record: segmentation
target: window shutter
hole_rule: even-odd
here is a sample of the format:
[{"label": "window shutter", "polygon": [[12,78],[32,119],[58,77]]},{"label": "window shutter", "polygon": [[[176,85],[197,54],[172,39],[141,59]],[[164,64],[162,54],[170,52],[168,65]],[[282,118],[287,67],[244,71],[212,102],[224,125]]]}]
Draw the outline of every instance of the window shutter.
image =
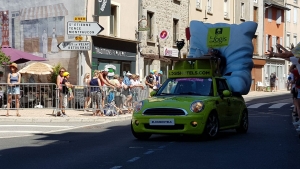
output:
[{"label": "window shutter", "polygon": [[266,46],[266,50],[264,51],[268,51],[269,49],[269,44],[268,35],[267,33],[265,39],[266,43],[265,41]]},{"label": "window shutter", "polygon": [[276,45],[276,36],[272,36],[272,44],[273,50],[277,52]]},{"label": "window shutter", "polygon": [[294,18],[294,23],[297,23],[297,8],[294,7],[294,13],[293,20]]},{"label": "window shutter", "polygon": [[272,22],[272,9],[270,8],[268,8],[268,22]]},{"label": "window shutter", "polygon": [[[287,10],[286,13],[287,17],[286,15],[286,21],[289,22],[290,22],[290,16],[291,18],[290,14],[291,16],[290,10]],[[290,5],[286,5],[286,7],[290,9],[292,7]]]},{"label": "window shutter", "polygon": [[281,24],[281,10],[277,10],[277,18],[276,22],[277,24]]},{"label": "window shutter", "polygon": [[290,34],[287,34],[286,37],[286,47],[290,47]]}]

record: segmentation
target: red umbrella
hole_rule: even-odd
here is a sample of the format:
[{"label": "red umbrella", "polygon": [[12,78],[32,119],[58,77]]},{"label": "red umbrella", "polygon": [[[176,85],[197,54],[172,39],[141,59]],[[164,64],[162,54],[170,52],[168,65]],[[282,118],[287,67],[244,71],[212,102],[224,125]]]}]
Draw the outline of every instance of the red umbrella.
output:
[{"label": "red umbrella", "polygon": [[30,61],[46,61],[46,59],[38,56],[33,55],[29,53],[24,52],[10,47],[6,45],[3,45],[2,48],[2,52],[6,55],[10,57],[11,62],[18,63],[16,64],[23,63]]}]

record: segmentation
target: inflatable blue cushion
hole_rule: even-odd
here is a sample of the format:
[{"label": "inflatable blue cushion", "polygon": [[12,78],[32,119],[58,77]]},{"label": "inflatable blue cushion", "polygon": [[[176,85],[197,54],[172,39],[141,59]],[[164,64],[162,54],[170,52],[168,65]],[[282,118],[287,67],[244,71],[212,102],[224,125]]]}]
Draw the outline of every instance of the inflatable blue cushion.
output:
[{"label": "inflatable blue cushion", "polygon": [[226,65],[224,70],[223,75],[227,80],[233,92],[235,92],[244,95],[248,94],[250,89],[252,80],[251,73],[253,66],[252,55],[253,57],[253,47],[252,40],[255,34],[257,27],[257,22],[248,21],[238,25],[234,24],[218,23],[215,24],[205,23],[198,21],[191,21],[190,26],[190,31],[191,35],[190,42],[190,51],[188,57],[191,58],[196,58],[208,53],[208,49],[211,48],[218,49],[221,53],[226,59]]}]

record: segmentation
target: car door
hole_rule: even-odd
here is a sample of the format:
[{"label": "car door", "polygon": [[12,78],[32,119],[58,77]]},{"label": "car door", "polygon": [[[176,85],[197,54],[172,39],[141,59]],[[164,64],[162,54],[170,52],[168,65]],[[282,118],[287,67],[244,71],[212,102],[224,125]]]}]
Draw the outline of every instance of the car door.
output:
[{"label": "car door", "polygon": [[228,126],[233,125],[233,119],[234,121],[233,112],[235,108],[231,101],[233,101],[231,96],[226,96],[228,97],[223,96],[223,91],[225,90],[229,90],[229,88],[227,84],[226,79],[221,78],[217,78],[216,80],[217,86],[217,92],[219,97],[218,100],[221,103],[225,105],[221,106],[222,107],[224,108],[219,112],[222,112],[222,115],[219,117],[224,119],[222,119],[224,126]]}]

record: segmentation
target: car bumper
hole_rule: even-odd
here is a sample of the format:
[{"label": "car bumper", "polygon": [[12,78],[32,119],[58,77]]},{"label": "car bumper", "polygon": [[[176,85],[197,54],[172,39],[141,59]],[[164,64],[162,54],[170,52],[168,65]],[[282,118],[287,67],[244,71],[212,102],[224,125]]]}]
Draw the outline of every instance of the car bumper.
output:
[{"label": "car bumper", "polygon": [[[163,134],[188,134],[195,135],[202,134],[202,133],[204,129],[206,118],[204,115],[196,114],[198,115],[177,116],[154,116],[134,115],[132,118],[131,124],[133,128],[134,132],[141,133]],[[166,119],[174,120],[174,125],[151,125],[150,123],[150,119],[153,120],[157,119],[158,120],[168,120]],[[193,125],[192,123],[195,123],[196,121],[197,125]]]}]

